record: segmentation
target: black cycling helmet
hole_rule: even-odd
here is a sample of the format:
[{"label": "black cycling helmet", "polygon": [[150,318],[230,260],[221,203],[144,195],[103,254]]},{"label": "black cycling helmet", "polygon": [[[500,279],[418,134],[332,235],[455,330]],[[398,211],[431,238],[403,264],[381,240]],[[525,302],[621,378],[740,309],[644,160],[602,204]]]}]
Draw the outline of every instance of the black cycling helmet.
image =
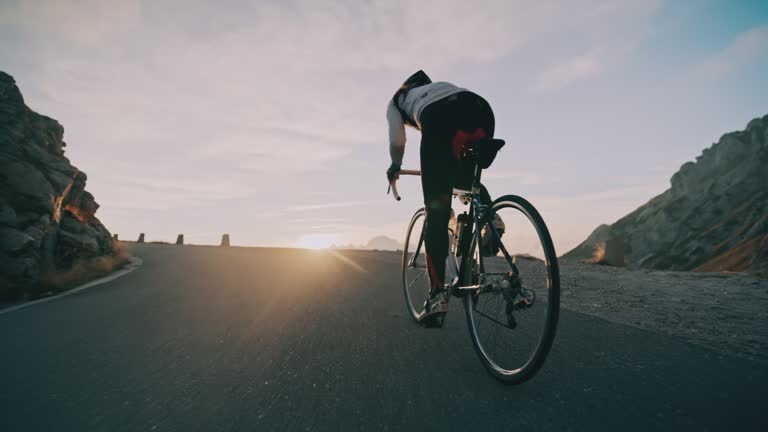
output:
[{"label": "black cycling helmet", "polygon": [[393,96],[393,101],[394,105],[400,113],[403,119],[404,123],[418,129],[418,125],[414,119],[410,117],[400,105],[400,96],[407,95],[408,91],[413,88],[433,83],[432,80],[421,69],[408,78]]},{"label": "black cycling helmet", "polygon": [[403,87],[411,88],[433,83],[432,81],[428,76],[423,70],[419,70],[403,82]]}]

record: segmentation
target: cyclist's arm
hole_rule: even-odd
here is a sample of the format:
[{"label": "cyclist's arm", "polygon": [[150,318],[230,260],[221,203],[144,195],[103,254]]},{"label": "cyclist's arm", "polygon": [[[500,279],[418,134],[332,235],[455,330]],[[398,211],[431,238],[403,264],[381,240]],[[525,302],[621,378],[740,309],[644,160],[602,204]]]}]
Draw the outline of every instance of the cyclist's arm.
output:
[{"label": "cyclist's arm", "polygon": [[388,105],[386,114],[389,127],[389,132],[390,154],[392,162],[401,165],[405,149],[406,140],[406,136],[403,119],[400,113],[394,105],[391,99]]}]

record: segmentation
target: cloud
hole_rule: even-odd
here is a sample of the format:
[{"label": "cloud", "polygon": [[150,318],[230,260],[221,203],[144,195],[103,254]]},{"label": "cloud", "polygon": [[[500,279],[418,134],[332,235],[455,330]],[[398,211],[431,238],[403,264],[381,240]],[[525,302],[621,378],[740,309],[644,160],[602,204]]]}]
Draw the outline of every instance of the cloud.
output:
[{"label": "cloud", "polygon": [[648,1],[621,1],[595,2],[582,12],[574,14],[564,25],[560,25],[553,41],[542,45],[540,49],[546,53],[546,59],[535,74],[532,84],[533,89],[539,91],[559,90],[598,75],[622,63],[638,45],[655,33],[654,18],[661,7],[661,1],[650,0]]},{"label": "cloud", "polygon": [[542,171],[513,170],[511,171],[494,171],[483,172],[483,180],[514,180],[516,183],[524,185],[543,185],[556,183],[560,181],[560,177],[556,175],[542,173]]},{"label": "cloud", "polygon": [[[93,191],[97,197],[105,197],[98,199],[103,205],[106,197],[111,209],[160,210],[165,210],[204,206],[214,203],[229,200],[244,199],[252,193],[252,189],[245,186],[245,182],[240,182],[227,178],[219,178],[204,174],[191,177],[183,177],[177,174],[173,178],[159,177],[135,176],[126,177],[118,176],[110,178],[93,185],[89,182],[89,189]],[[98,193],[102,191],[109,193]]]},{"label": "cloud", "polygon": [[112,36],[140,30],[144,6],[140,0],[105,1],[99,0],[50,1],[32,0],[12,0],[0,3],[0,24],[17,26],[34,32],[43,39],[48,39],[50,43],[60,42],[63,35],[68,42],[72,42],[85,46],[93,46],[106,43]]},{"label": "cloud", "polygon": [[289,207],[287,210],[291,211],[312,210],[322,210],[334,208],[340,208],[357,207],[369,205],[380,202],[378,201],[348,201],[346,202],[336,202],[317,204],[302,205]]},{"label": "cloud", "polygon": [[638,206],[669,188],[669,184],[658,182],[651,184],[634,185],[623,187],[605,189],[599,191],[580,194],[568,195],[546,195],[539,197],[539,201],[544,205],[552,205],[561,206],[565,208],[571,208],[575,205],[589,203],[615,203],[639,202]]},{"label": "cloud", "polygon": [[535,87],[540,90],[557,90],[568,86],[578,81],[588,78],[601,72],[604,68],[604,62],[595,51],[581,56],[576,57],[554,65],[542,72],[536,80]]},{"label": "cloud", "polygon": [[762,26],[753,28],[740,34],[727,46],[721,51],[708,59],[696,68],[701,76],[711,79],[718,79],[737,70],[742,69],[759,60],[765,60],[768,52],[768,26]]}]

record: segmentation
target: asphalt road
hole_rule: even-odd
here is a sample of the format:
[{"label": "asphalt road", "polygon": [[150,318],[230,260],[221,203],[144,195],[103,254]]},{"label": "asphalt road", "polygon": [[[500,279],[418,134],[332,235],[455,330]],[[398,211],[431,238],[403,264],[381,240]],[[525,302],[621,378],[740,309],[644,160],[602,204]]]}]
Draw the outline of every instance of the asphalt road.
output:
[{"label": "asphalt road", "polygon": [[445,329],[424,329],[409,321],[403,304],[396,256],[390,253],[346,252],[341,255],[303,250],[145,245],[134,250],[144,261],[142,268],[110,283],[60,299],[0,315],[0,431],[71,431],[435,430],[768,430],[767,365],[720,354],[671,337],[616,324],[572,311],[564,311],[553,350],[543,369],[531,382],[518,386],[499,385],[482,367],[473,350],[459,302],[454,302]]}]

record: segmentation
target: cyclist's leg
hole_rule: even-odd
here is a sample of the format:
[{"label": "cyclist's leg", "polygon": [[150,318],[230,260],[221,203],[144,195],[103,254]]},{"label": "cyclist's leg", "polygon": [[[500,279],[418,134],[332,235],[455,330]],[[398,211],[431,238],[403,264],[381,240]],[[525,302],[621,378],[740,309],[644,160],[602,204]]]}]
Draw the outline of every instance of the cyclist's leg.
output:
[{"label": "cyclist's leg", "polygon": [[453,183],[457,164],[451,153],[451,137],[455,131],[456,120],[452,114],[453,110],[446,104],[437,104],[426,109],[422,115],[421,166],[421,176],[426,215],[425,247],[431,295],[444,287],[444,283],[448,245],[447,231],[450,218]]},{"label": "cyclist's leg", "polygon": [[426,210],[426,222],[425,245],[430,283],[430,294],[434,294],[438,290],[442,289],[444,285],[445,270],[448,251],[448,238],[447,233],[450,217],[453,182],[453,162],[450,157],[446,157],[447,147],[441,153],[439,143],[430,142],[430,135],[426,134],[422,136],[421,155],[422,185]]}]

